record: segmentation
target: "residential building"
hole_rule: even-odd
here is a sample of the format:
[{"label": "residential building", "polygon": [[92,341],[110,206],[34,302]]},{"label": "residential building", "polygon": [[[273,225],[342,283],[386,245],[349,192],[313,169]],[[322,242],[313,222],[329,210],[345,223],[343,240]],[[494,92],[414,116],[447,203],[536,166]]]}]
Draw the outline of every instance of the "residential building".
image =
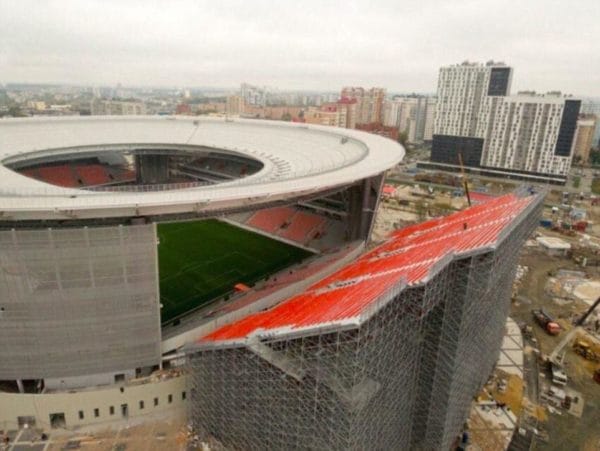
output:
[{"label": "residential building", "polygon": [[542,96],[527,92],[511,96],[486,99],[486,103],[480,116],[483,139],[483,150],[480,162],[483,167],[506,169],[516,172],[524,172],[540,175],[556,175],[566,177],[570,169],[574,146],[574,140],[580,101],[566,98],[558,93],[550,93]]},{"label": "residential building", "polygon": [[[435,107],[435,99],[427,96],[394,97],[394,99],[385,101],[383,111],[383,125],[390,127],[397,127],[400,133],[406,133],[408,143],[417,143],[432,139],[433,122]],[[428,139],[427,140],[425,134],[426,130]]]},{"label": "residential building", "polygon": [[242,83],[240,91],[245,104],[252,106],[260,106],[264,107],[267,103],[267,92],[265,88],[258,87],[247,83]]},{"label": "residential building", "polygon": [[352,99],[356,100],[357,104],[356,124],[369,124],[374,123],[381,124],[383,119],[383,106],[386,94],[385,88],[372,88],[367,90],[361,87],[344,87],[341,92],[340,98],[345,99]]},{"label": "residential building", "polygon": [[91,103],[91,115],[142,115],[146,114],[146,108],[144,102],[132,101],[104,100],[95,99]]},{"label": "residential building", "polygon": [[423,133],[423,141],[427,142],[431,142],[433,139],[434,122],[437,102],[437,99],[434,97],[427,97],[427,103]]},{"label": "residential building", "polygon": [[242,114],[244,110],[244,101],[242,96],[236,95],[228,96],[226,100],[226,114],[230,116],[238,116]]},{"label": "residential building", "polygon": [[589,157],[590,151],[594,144],[594,134],[597,124],[597,116],[590,114],[586,115],[581,115],[577,123],[575,138],[574,158],[577,163],[587,164],[589,161]]},{"label": "residential building", "polygon": [[[600,99],[586,99],[582,100],[581,111],[582,114],[590,114],[594,115],[598,118],[600,118]],[[600,121],[596,121],[596,127],[594,133],[592,147],[600,147]]]},{"label": "residential building", "polygon": [[551,92],[545,95],[537,95],[533,92],[523,92],[513,96],[509,95],[513,69],[504,64],[490,61],[485,64],[464,63],[440,68],[438,84],[438,95],[433,129],[432,162],[459,165],[459,155],[465,165],[542,176],[557,176],[562,181],[570,170],[577,118],[581,101],[562,96],[559,92]]},{"label": "residential building", "polygon": [[304,111],[303,121],[307,123],[317,124],[347,128],[356,128],[357,107],[357,103],[356,99],[352,99],[345,97],[335,102],[326,103],[318,107],[310,107]]}]

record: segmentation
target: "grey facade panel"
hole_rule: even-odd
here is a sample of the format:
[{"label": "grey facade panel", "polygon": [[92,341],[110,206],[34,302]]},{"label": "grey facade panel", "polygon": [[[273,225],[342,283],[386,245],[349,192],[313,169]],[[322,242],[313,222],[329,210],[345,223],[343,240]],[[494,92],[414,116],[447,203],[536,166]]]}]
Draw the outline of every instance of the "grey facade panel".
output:
[{"label": "grey facade panel", "polygon": [[480,167],[484,140],[481,138],[476,138],[459,136],[441,135],[434,134],[433,138],[431,156],[430,160],[434,162],[455,165],[460,165],[459,152],[462,156],[463,164],[469,167]]},{"label": "grey facade panel", "polygon": [[508,95],[509,90],[511,73],[512,69],[508,67],[496,67],[491,69],[489,82],[487,94],[489,96],[504,96]]},{"label": "grey facade panel", "polygon": [[581,100],[565,100],[563,112],[554,154],[558,156],[562,156],[566,157],[570,156],[575,136],[577,126],[577,122],[581,104]]},{"label": "grey facade panel", "polygon": [[158,364],[160,357],[160,336],[155,225],[84,228],[0,231],[0,323],[0,379],[32,379],[70,377],[115,371]]}]

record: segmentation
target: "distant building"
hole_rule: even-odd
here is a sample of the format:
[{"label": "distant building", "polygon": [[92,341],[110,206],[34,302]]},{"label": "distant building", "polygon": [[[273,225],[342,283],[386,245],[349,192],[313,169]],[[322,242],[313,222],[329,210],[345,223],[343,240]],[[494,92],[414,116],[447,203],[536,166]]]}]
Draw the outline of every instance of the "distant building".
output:
[{"label": "distant building", "polygon": [[423,132],[423,141],[427,142],[431,142],[433,138],[434,123],[437,101],[436,97],[428,97],[428,104],[426,110],[425,116],[425,120]]},{"label": "distant building", "polygon": [[237,95],[228,96],[226,100],[226,114],[230,116],[238,116],[242,114],[244,109],[244,101],[242,97]]},{"label": "distant building", "polygon": [[328,108],[314,107],[310,107],[304,112],[303,121],[309,124],[314,124],[339,127],[342,120],[340,113],[334,109]]},{"label": "distant building", "polygon": [[556,176],[560,179],[566,178],[570,168],[573,153],[576,124],[581,101],[562,96],[556,91],[541,96],[529,91],[509,96],[513,69],[504,64],[491,61],[484,65],[471,63],[442,67],[439,74],[436,111],[434,123],[431,162],[459,165],[459,153],[466,166],[487,168],[543,176]]},{"label": "distant building", "polygon": [[28,101],[27,103],[27,107],[33,109],[37,111],[41,111],[45,110],[47,106],[45,102],[43,101]]},{"label": "distant building", "polygon": [[356,128],[357,107],[357,103],[356,99],[351,99],[346,97],[337,101],[324,104],[319,107],[309,107],[304,113],[303,121],[309,123],[333,126],[344,128]]},{"label": "distant building", "polygon": [[483,139],[483,152],[480,160],[481,166],[542,175],[556,175],[565,177],[569,174],[574,147],[574,140],[580,101],[566,98],[557,93],[542,95],[533,95],[529,93],[520,93],[519,95],[486,99],[486,105],[480,117],[481,135]]},{"label": "distant building", "polygon": [[[581,114],[591,114],[596,116],[596,118],[600,118],[600,99],[586,99],[582,101],[581,110]],[[600,147],[600,121],[597,120],[593,140],[593,147],[596,146]]]},{"label": "distant building", "polygon": [[356,124],[381,124],[383,120],[383,105],[385,100],[386,92],[384,88],[372,88],[367,90],[361,87],[344,87],[341,92],[340,98],[345,99],[352,99],[357,101],[356,111]]},{"label": "distant building", "polygon": [[267,92],[265,88],[258,87],[247,83],[242,83],[240,91],[242,99],[246,105],[253,106],[260,106],[264,107],[267,103]]},{"label": "distant building", "polygon": [[183,104],[178,104],[176,107],[176,114],[181,115],[191,115],[192,113],[192,109],[190,105],[185,103],[181,103]]},{"label": "distant building", "polygon": [[146,114],[146,109],[145,104],[141,102],[131,101],[103,100],[95,99],[91,101],[91,115],[142,115]]},{"label": "distant building", "polygon": [[395,97],[394,99],[385,101],[383,111],[383,125],[390,127],[397,127],[400,133],[406,133],[408,143],[415,143],[432,140],[432,135],[435,106],[435,99],[423,96],[411,96],[409,97]]},{"label": "distant building", "polygon": [[579,120],[577,122],[577,127],[575,137],[575,142],[574,155],[575,161],[585,164],[589,162],[589,157],[590,151],[594,144],[594,135],[597,124],[597,117],[594,115],[588,114],[590,115],[581,115]]}]

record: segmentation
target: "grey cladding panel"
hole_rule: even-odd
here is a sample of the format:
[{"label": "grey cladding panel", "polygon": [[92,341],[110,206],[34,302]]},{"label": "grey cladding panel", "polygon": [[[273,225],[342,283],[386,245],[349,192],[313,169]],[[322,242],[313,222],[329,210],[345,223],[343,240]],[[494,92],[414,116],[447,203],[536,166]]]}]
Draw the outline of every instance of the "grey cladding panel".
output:
[{"label": "grey cladding panel", "polygon": [[0,379],[27,379],[76,376],[115,371],[158,363],[160,355],[160,337],[156,258],[156,239],[154,225],[85,228],[0,231],[0,368]]}]

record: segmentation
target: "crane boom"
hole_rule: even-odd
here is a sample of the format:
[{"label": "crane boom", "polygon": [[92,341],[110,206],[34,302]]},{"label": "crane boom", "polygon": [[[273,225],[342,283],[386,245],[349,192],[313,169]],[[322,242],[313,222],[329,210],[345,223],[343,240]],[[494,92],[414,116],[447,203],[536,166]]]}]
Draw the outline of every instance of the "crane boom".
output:
[{"label": "crane boom", "polygon": [[461,169],[461,173],[463,185],[469,208],[471,205],[470,193],[469,190],[468,185],[468,181],[465,173],[463,161],[462,154],[461,152],[458,152],[458,156]]},{"label": "crane boom", "polygon": [[558,363],[557,359],[558,356],[579,331],[583,331],[583,325],[585,321],[594,310],[600,303],[600,296],[590,307],[575,323],[575,327],[568,332],[554,349],[549,357],[550,362]]}]

